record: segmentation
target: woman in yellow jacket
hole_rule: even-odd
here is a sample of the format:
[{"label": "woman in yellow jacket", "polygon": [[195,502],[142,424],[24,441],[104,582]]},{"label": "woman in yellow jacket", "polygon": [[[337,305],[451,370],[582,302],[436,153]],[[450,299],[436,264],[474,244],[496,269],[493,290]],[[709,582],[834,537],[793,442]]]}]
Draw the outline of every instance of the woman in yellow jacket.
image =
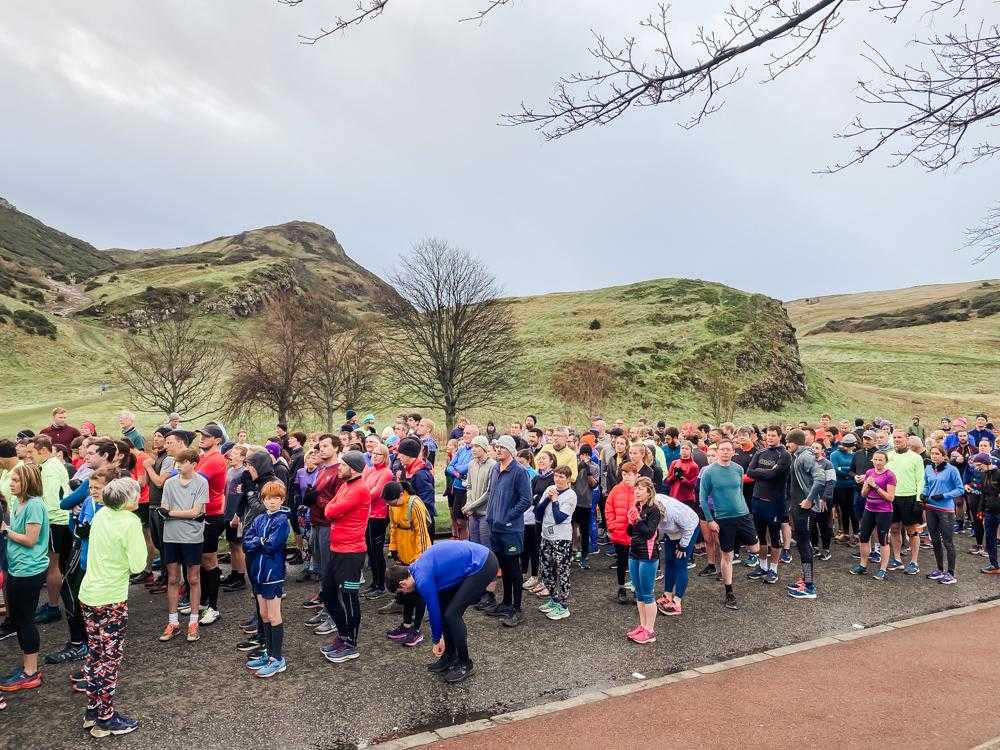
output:
[{"label": "woman in yellow jacket", "polygon": [[[429,530],[430,521],[428,511],[418,495],[406,483],[390,482],[383,487],[382,496],[388,505],[388,547],[390,556],[403,565],[411,565],[432,545]],[[423,641],[421,625],[425,612],[425,604],[418,594],[397,592],[396,601],[403,606],[403,623],[386,633],[389,639],[405,647],[415,647]]]}]

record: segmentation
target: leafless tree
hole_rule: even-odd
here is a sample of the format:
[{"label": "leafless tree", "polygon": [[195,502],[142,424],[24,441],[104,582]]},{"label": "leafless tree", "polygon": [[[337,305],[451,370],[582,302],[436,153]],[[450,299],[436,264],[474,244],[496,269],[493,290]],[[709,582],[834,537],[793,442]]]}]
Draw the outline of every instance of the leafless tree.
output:
[{"label": "leafless tree", "polygon": [[262,411],[275,413],[279,422],[284,422],[302,415],[308,402],[305,375],[312,344],[312,333],[317,323],[316,316],[317,305],[302,298],[291,303],[273,300],[266,304],[261,317],[262,330],[244,338],[230,347],[231,374],[225,389],[226,414],[231,418],[242,419]]},{"label": "leafless tree", "polygon": [[707,367],[698,377],[699,385],[698,389],[707,402],[708,412],[715,425],[733,421],[740,395],[740,391],[731,373],[718,362]]},{"label": "leafless tree", "polygon": [[[1000,113],[1000,25],[983,17],[971,18],[965,0],[736,0],[724,11],[716,28],[700,27],[691,39],[677,39],[671,29],[671,6],[663,4],[638,24],[645,38],[628,37],[618,44],[593,31],[594,69],[561,77],[544,107],[522,104],[520,110],[501,116],[504,124],[536,126],[547,139],[557,139],[588,127],[610,124],[634,107],[692,104],[681,118],[682,127],[693,127],[722,108],[724,91],[743,80],[756,60],[765,83],[814,58],[824,40],[843,23],[866,13],[880,14],[890,26],[912,16],[939,26],[950,22],[956,29],[915,39],[914,45],[925,52],[924,61],[914,65],[896,65],[880,52],[877,40],[869,45],[864,57],[872,65],[873,79],[859,82],[863,114],[846,126],[840,137],[856,145],[851,156],[820,171],[834,172],[860,163],[876,152],[889,151],[892,165],[913,162],[930,171],[965,165],[997,154],[1000,145],[988,138],[988,128],[997,124]],[[383,13],[389,0],[360,0],[355,16],[339,19],[332,29],[302,40],[312,43]],[[1000,238],[995,208],[976,229],[970,230],[982,260],[996,252]],[[507,1],[468,0],[480,10],[470,18],[480,21]],[[283,0],[290,5],[304,0]]]},{"label": "leafless tree", "polygon": [[124,339],[122,357],[114,361],[113,367],[116,375],[129,391],[132,406],[141,411],[168,414],[174,412],[182,413],[186,420],[198,420],[210,414],[216,404],[220,376],[225,366],[225,349],[203,337],[190,316],[175,314],[141,332],[131,333]]},{"label": "leafless tree", "polygon": [[401,255],[397,268],[385,276],[399,296],[382,298],[377,305],[386,320],[376,340],[389,365],[389,375],[395,401],[416,407],[442,409],[449,432],[459,411],[502,402],[518,381],[522,346],[515,334],[515,322],[510,302],[501,298],[501,290],[495,278],[481,261],[439,239],[429,238],[414,245],[410,251]]},{"label": "leafless tree", "polygon": [[556,364],[551,375],[549,386],[553,393],[564,404],[570,408],[581,412],[589,420],[598,414],[618,389],[619,381],[614,368],[607,363],[585,356],[564,359]]},{"label": "leafless tree", "polygon": [[377,381],[381,364],[379,353],[374,344],[375,334],[372,328],[366,325],[345,329],[326,319],[316,327],[305,366],[304,383],[307,399],[311,407],[324,418],[327,431],[333,431],[335,424],[335,414],[347,408],[355,408],[363,403],[371,403],[377,392]]}]

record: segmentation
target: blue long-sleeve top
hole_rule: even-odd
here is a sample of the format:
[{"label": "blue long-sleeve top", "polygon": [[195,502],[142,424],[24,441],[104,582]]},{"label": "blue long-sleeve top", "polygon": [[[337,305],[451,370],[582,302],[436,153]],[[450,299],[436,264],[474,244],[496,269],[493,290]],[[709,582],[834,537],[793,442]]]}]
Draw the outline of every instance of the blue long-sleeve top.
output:
[{"label": "blue long-sleeve top", "polygon": [[836,473],[836,487],[840,489],[855,488],[858,486],[854,479],[855,474],[853,469],[854,457],[854,453],[838,448],[829,454],[829,459]]},{"label": "blue long-sleeve top", "polygon": [[551,497],[546,494],[541,502],[540,501],[534,510],[535,517],[540,524],[544,518],[545,512],[549,505],[552,505],[552,512],[554,523],[559,524],[563,523],[570,515],[563,512],[559,507],[558,503],[553,503]]},{"label": "blue long-sleeve top", "polygon": [[252,559],[250,574],[251,580],[258,585],[274,584],[283,582],[285,578],[285,550],[290,530],[288,518],[290,510],[284,506],[273,512],[266,512],[256,516],[245,532],[242,542],[243,549]]},{"label": "blue long-sleeve top", "polygon": [[481,570],[485,564],[490,553],[488,548],[473,542],[461,540],[449,540],[434,544],[423,553],[418,560],[409,566],[409,570],[414,580],[415,588],[426,604],[431,629],[432,639],[436,643],[442,636],[442,617],[439,600],[439,593],[456,587],[469,576]]},{"label": "blue long-sleeve top", "polygon": [[931,465],[925,467],[925,481],[924,492],[928,506],[940,511],[951,512],[955,511],[955,499],[964,494],[965,491],[962,478],[957,468],[949,463],[943,463],[938,467]]},{"label": "blue long-sleeve top", "polygon": [[462,444],[458,449],[452,459],[449,463],[447,469],[448,474],[454,478],[453,488],[460,490],[466,489],[465,482],[467,478],[469,465],[473,458],[471,447]]},{"label": "blue long-sleeve top", "polygon": [[92,521],[94,516],[99,509],[95,504],[89,493],[89,479],[86,479],[73,491],[60,501],[60,509],[69,511],[78,506],[82,506],[78,515],[71,514],[69,518],[69,529],[80,541],[80,564],[82,570],[86,570],[89,547],[89,540],[88,536],[80,537],[77,533],[78,528],[83,525],[89,525]]}]

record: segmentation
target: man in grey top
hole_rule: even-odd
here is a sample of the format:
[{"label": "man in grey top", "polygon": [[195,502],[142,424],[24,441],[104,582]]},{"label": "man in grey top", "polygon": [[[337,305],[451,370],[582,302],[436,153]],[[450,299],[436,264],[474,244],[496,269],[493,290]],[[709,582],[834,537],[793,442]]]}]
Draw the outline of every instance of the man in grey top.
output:
[{"label": "man in grey top", "polygon": [[[168,613],[168,624],[160,637],[160,641],[168,641],[179,633],[179,625],[177,609],[182,567],[186,568],[191,605],[201,600],[200,568],[204,531],[204,508],[208,501],[209,481],[195,471],[198,461],[198,452],[192,449],[184,449],[174,457],[177,474],[167,479],[163,485],[162,504],[158,511],[163,518],[163,559],[167,567],[168,583],[167,591]],[[187,641],[198,641],[199,613],[192,608],[187,633]]]}]

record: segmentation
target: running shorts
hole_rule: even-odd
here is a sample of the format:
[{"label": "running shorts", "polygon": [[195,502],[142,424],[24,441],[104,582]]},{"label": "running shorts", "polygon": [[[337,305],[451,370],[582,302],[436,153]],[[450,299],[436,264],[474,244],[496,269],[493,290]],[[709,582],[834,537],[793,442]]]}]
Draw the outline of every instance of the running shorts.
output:
[{"label": "running shorts", "polygon": [[754,524],[752,515],[748,513],[742,516],[730,518],[715,519],[719,526],[719,544],[722,551],[728,553],[733,552],[737,545],[752,546],[758,544],[758,539]]},{"label": "running shorts", "polygon": [[905,526],[911,526],[920,525],[924,524],[922,507],[918,504],[915,496],[898,496],[893,499],[892,523],[899,523]]},{"label": "running shorts", "polygon": [[163,558],[164,564],[179,564],[185,567],[200,565],[202,550],[202,544],[196,543],[186,543],[164,542]]},{"label": "running shorts", "polygon": [[888,511],[882,512],[874,512],[866,509],[862,516],[859,527],[859,537],[863,543],[869,540],[873,532],[877,529],[879,546],[884,546],[888,544],[889,532],[894,513]]},{"label": "running shorts", "polygon": [[219,540],[224,533],[227,526],[223,515],[209,516],[205,518],[203,553],[208,554],[218,552]]}]

